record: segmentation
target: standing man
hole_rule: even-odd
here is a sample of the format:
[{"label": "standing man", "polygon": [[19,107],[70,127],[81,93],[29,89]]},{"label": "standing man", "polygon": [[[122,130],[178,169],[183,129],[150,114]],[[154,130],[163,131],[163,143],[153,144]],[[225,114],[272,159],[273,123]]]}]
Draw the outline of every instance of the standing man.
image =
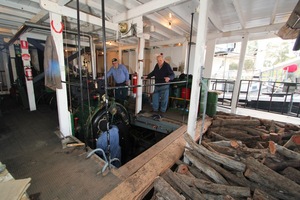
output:
[{"label": "standing man", "polygon": [[[119,64],[117,58],[113,58],[112,61],[112,65],[113,65],[107,73],[107,77],[113,76],[115,83],[115,85],[116,87],[121,86],[125,86],[129,85],[129,73],[127,69],[123,64]],[[128,93],[128,88],[121,88],[119,89],[115,89],[115,99],[120,102],[122,103],[125,99],[126,100]]]},{"label": "standing man", "polygon": [[[164,84],[174,79],[175,75],[171,67],[168,63],[164,61],[163,55],[161,52],[161,54],[157,56],[157,63],[154,68],[152,72],[151,72],[146,76],[144,76],[144,79],[148,79],[154,76],[155,76],[155,84],[159,85],[156,85],[152,96],[152,106],[153,110],[152,111],[156,113],[161,115],[166,112],[168,104],[169,92],[169,84]],[[161,103],[160,105],[159,107],[159,103]]]}]

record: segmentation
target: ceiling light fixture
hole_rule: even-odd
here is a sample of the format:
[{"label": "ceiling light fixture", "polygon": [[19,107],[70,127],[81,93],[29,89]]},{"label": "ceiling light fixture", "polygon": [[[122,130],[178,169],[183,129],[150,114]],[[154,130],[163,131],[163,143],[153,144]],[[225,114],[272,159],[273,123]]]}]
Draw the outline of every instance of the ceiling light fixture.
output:
[{"label": "ceiling light fixture", "polygon": [[170,30],[172,27],[172,13],[169,13],[168,27]]}]

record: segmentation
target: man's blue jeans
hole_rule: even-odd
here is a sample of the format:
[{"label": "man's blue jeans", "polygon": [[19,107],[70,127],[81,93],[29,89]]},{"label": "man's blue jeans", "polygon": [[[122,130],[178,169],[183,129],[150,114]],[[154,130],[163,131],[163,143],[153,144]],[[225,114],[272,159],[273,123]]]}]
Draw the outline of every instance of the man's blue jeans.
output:
[{"label": "man's blue jeans", "polygon": [[160,104],[160,111],[162,112],[166,112],[168,106],[169,90],[169,85],[164,85],[160,86],[155,86],[155,88],[154,92],[152,96],[152,105],[153,111],[159,111],[159,102]]},{"label": "man's blue jeans", "polygon": [[[128,88],[118,88],[120,89],[116,89],[115,92],[115,99],[121,102],[122,102],[127,99],[128,92]],[[125,81],[124,83],[116,84],[116,86],[126,86],[126,85]]]}]

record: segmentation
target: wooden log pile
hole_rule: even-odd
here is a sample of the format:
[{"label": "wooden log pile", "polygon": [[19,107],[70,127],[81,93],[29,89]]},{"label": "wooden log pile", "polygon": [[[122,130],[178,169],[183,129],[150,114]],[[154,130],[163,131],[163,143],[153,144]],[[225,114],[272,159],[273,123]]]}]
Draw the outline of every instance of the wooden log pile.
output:
[{"label": "wooden log pile", "polygon": [[187,132],[184,136],[187,143],[186,149],[184,153],[184,162],[179,159],[175,166],[159,176],[154,182],[154,191],[152,199],[229,199],[243,199],[266,200],[281,199],[288,200],[295,199],[300,199],[300,127],[296,125],[230,114],[222,113],[218,113],[209,125],[209,127],[205,127],[206,132],[202,137],[201,144],[193,140]]}]

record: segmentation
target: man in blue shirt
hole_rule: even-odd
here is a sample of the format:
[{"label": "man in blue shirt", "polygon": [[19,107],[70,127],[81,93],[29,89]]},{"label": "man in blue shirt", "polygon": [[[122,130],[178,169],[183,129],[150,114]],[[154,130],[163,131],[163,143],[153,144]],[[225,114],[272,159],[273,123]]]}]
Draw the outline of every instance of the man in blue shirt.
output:
[{"label": "man in blue shirt", "polygon": [[152,106],[153,112],[154,112],[158,113],[159,109],[159,102],[161,103],[160,108],[161,113],[165,113],[167,109],[168,104],[169,92],[169,84],[165,84],[163,83],[167,83],[175,78],[175,75],[170,65],[166,62],[165,62],[162,54],[161,54],[157,56],[157,63],[154,68],[152,72],[151,72],[146,76],[144,76],[144,79],[150,78],[154,76],[155,76],[155,84],[163,84],[161,85],[156,85],[154,91],[152,95]]},{"label": "man in blue shirt", "polygon": [[[120,159],[117,161],[112,162],[112,166],[113,165],[116,167],[120,167],[121,165],[121,148],[119,144],[119,131],[118,127],[114,125],[110,126],[109,125],[106,119],[101,119],[99,123],[99,128],[101,131],[101,132],[96,144],[97,148],[101,148],[107,155],[108,150],[107,135],[109,132],[110,140],[110,151],[111,159],[116,158]],[[99,154],[101,158],[102,157],[103,158],[101,154]]]},{"label": "man in blue shirt", "polygon": [[[115,85],[116,87],[120,86],[124,86],[129,85],[129,73],[127,69],[123,64],[119,64],[117,58],[113,58],[112,61],[113,66],[110,69],[107,73],[107,77],[113,76],[115,83]],[[122,103],[125,99],[126,100],[128,93],[128,88],[121,88],[115,90],[115,99],[120,102]]]}]

